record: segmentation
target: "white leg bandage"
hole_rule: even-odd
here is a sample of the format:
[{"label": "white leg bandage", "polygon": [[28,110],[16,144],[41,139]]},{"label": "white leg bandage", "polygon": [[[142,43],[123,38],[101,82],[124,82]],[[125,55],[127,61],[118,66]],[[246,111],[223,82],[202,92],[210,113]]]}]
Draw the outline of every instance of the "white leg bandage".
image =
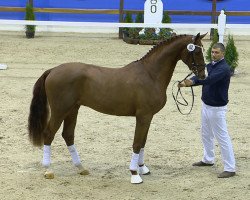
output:
[{"label": "white leg bandage", "polygon": [[78,153],[76,149],[75,145],[70,145],[72,146],[68,146],[68,149],[71,155],[73,164],[76,166],[77,166],[81,165],[81,161]]},{"label": "white leg bandage", "polygon": [[130,170],[135,171],[139,170],[138,169],[139,154],[137,154],[133,153],[132,156],[130,164]]},{"label": "white leg bandage", "polygon": [[144,163],[144,148],[141,148],[140,152],[139,153],[139,158],[138,165],[143,165]]},{"label": "white leg bandage", "polygon": [[43,158],[42,165],[47,168],[50,166],[51,162],[51,146],[49,145],[44,145],[43,152]]}]

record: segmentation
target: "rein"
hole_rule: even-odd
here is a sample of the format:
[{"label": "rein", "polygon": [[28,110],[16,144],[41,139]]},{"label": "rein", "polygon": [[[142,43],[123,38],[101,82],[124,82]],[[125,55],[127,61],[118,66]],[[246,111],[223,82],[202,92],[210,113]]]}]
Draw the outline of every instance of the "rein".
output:
[{"label": "rein", "polygon": [[[191,85],[192,101],[191,107],[188,113],[183,113],[180,108],[180,105],[184,106],[188,106],[188,102],[187,101],[183,96],[180,88],[178,88],[178,90],[175,96],[174,93],[173,89],[176,84],[176,83],[180,83],[185,80],[190,76],[191,76],[193,72],[190,72],[183,80],[174,82],[174,84],[172,86],[172,95],[178,110],[182,115],[187,115],[191,113],[194,103],[194,95],[193,88]],[[184,102],[184,103],[179,101],[178,99],[178,95],[180,94]]]}]

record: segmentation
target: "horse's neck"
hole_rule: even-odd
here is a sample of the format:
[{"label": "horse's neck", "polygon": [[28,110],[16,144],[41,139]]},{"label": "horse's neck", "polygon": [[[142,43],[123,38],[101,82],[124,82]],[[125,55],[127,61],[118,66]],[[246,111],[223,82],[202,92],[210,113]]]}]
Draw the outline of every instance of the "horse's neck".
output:
[{"label": "horse's neck", "polygon": [[184,45],[177,41],[174,42],[176,43],[171,44],[167,47],[162,46],[153,53],[149,57],[145,59],[144,64],[151,76],[152,77],[157,81],[166,89],[172,77],[175,68],[177,63],[180,59],[180,53],[183,48]]}]

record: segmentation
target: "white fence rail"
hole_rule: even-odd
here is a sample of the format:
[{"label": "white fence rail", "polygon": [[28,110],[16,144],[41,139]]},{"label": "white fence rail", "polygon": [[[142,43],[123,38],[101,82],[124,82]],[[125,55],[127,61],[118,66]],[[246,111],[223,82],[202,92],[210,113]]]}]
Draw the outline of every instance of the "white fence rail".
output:
[{"label": "white fence rail", "polygon": [[[57,21],[39,21],[19,20],[0,20],[0,25],[27,25],[48,26],[59,26],[84,27],[109,27],[113,28],[128,27],[139,27],[148,28],[152,27],[157,28],[173,28],[171,29],[180,28],[191,28],[189,29],[196,28],[218,28],[218,24],[196,24],[178,23],[158,24],[154,24],[134,23],[110,23],[90,22],[77,22]],[[250,29],[250,24],[226,24],[226,29],[233,29],[237,28],[244,29]]]},{"label": "white fence rail", "polygon": [[[109,32],[118,32],[118,28],[125,27],[135,27],[148,28],[152,27],[157,28],[169,28],[173,29],[178,33],[189,33],[200,32],[205,30],[207,31],[213,28],[217,28],[218,30],[222,30],[223,35],[228,32],[231,34],[246,35],[250,35],[250,24],[225,24],[225,21],[219,19],[220,24],[197,24],[175,23],[169,23],[165,24],[159,23],[160,24],[138,23],[111,23],[89,22],[78,22],[56,21],[39,21],[17,20],[0,20],[0,30],[17,30],[12,28],[18,25],[18,30],[24,30],[24,25],[35,25],[39,27],[41,31],[68,32],[101,32],[105,29],[110,29],[109,30],[113,29],[114,30]],[[40,27],[47,27],[47,29],[41,28]],[[220,35],[222,39],[223,42],[223,37],[224,36]],[[67,28],[66,30],[62,28]],[[108,32],[110,31],[103,31]],[[99,29],[99,31],[96,30]]]},{"label": "white fence rail", "polygon": [[217,28],[217,24],[186,24],[178,23],[158,24],[153,24],[147,23],[149,24],[141,23],[110,23],[90,22],[77,22],[57,21],[39,21],[19,20],[0,20],[0,24],[5,25],[27,25],[48,26],[57,26],[78,27],[100,27],[111,28],[132,27],[151,28],[151,27],[158,28],[173,28],[171,29],[180,28]]}]

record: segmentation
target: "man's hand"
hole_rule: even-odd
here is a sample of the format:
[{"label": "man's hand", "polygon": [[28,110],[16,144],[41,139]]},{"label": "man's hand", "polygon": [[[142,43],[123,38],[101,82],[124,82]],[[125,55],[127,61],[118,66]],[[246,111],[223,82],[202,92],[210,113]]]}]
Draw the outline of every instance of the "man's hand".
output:
[{"label": "man's hand", "polygon": [[178,84],[179,89],[181,87],[189,87],[193,85],[193,81],[188,79],[187,79],[183,81]]},{"label": "man's hand", "polygon": [[178,86],[178,88],[182,87],[186,87],[185,82],[183,81],[181,82],[179,82],[177,86]]}]

